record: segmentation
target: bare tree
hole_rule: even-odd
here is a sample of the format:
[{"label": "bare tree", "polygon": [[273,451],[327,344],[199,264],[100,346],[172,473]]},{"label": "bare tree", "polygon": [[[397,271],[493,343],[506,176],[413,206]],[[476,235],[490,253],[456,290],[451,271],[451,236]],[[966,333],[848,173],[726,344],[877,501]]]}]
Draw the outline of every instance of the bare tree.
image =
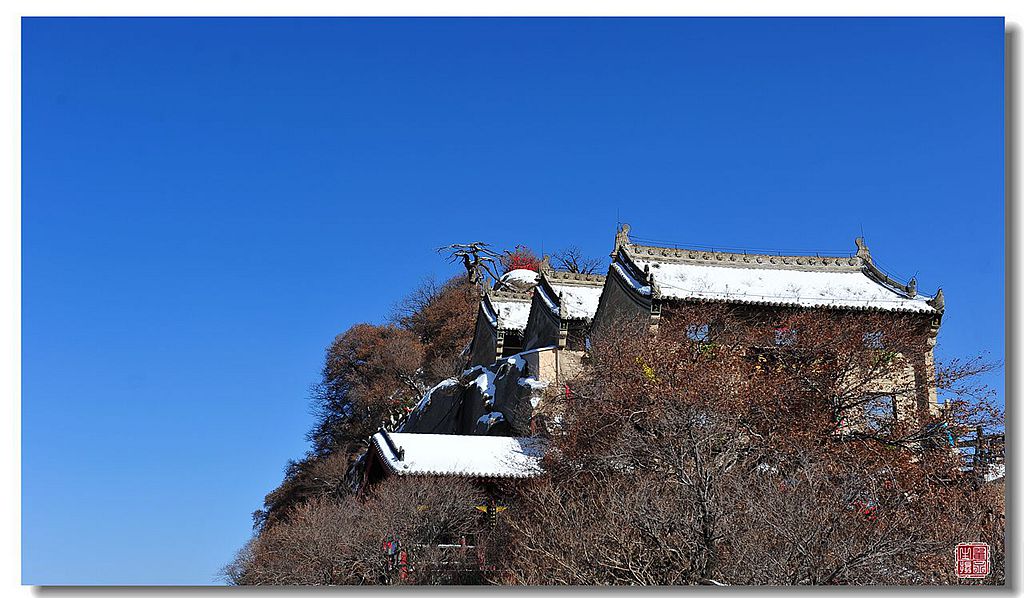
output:
[{"label": "bare tree", "polygon": [[556,253],[552,256],[556,261],[556,267],[573,273],[594,274],[603,261],[596,258],[587,257],[579,247],[573,245],[562,251]]},{"label": "bare tree", "polygon": [[457,243],[437,248],[438,253],[447,253],[449,261],[453,263],[461,262],[466,269],[468,281],[472,284],[477,284],[483,282],[483,272],[487,273],[496,281],[499,277],[496,273],[503,255],[492,250],[488,244],[483,242],[475,242],[464,244]]}]

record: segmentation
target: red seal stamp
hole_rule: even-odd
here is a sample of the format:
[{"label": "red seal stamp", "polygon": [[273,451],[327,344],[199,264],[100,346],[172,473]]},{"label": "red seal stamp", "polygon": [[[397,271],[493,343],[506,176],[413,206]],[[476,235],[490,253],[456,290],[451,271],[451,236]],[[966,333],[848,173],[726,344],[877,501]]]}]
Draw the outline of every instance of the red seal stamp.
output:
[{"label": "red seal stamp", "polygon": [[990,566],[990,558],[989,545],[984,543],[961,543],[956,546],[955,552],[956,572],[958,578],[984,578],[989,574]]}]

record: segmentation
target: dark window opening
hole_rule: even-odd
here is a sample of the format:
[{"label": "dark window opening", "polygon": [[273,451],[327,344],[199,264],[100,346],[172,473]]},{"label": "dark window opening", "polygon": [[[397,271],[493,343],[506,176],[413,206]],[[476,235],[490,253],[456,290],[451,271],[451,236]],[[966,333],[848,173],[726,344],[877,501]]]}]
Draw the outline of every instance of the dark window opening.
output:
[{"label": "dark window opening", "polygon": [[523,340],[521,332],[515,331],[506,331],[503,341],[502,350],[500,357],[506,357],[522,352]]}]

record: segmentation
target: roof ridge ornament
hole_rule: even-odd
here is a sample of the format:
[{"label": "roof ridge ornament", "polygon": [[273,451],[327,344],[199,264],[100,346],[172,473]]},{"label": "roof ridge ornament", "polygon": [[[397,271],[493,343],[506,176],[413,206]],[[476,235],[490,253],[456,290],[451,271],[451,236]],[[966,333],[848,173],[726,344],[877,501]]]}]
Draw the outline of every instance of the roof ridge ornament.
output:
[{"label": "roof ridge ornament", "polygon": [[621,246],[630,244],[629,234],[630,230],[630,225],[627,223],[623,223],[618,228],[615,239],[615,246],[609,257],[614,258],[618,252]]},{"label": "roof ridge ornament", "polygon": [[404,448],[400,447],[397,447],[387,430],[382,427],[380,427],[379,432],[386,443],[388,447],[395,456],[398,461],[404,461],[405,453]]},{"label": "roof ridge ornament", "polygon": [[932,306],[935,309],[940,312],[944,311],[944,295],[943,290],[939,288],[933,298],[927,301],[928,305]]},{"label": "roof ridge ornament", "polygon": [[910,298],[914,298],[917,294],[917,282],[916,277],[912,277],[908,283],[906,287],[907,293]]},{"label": "roof ridge ornament", "polygon": [[867,263],[871,265],[872,261],[870,252],[863,237],[855,237],[855,243],[857,247],[856,256],[860,258]]},{"label": "roof ridge ornament", "polygon": [[661,295],[661,290],[655,278],[653,271],[651,271],[649,264],[645,264],[644,269],[644,275],[647,284],[650,288],[650,294],[653,299],[660,299]]}]

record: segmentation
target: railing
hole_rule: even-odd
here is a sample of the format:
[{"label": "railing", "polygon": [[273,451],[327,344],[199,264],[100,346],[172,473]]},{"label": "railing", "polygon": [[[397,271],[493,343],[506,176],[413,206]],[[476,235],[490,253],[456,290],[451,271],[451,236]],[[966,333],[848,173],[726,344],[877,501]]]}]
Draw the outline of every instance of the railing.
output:
[{"label": "railing", "polygon": [[974,430],[960,436],[955,440],[955,446],[961,453],[964,460],[964,470],[972,472],[979,481],[989,481],[987,478],[997,466],[1005,466],[1005,433],[992,433],[986,434],[983,427],[977,426]]}]

